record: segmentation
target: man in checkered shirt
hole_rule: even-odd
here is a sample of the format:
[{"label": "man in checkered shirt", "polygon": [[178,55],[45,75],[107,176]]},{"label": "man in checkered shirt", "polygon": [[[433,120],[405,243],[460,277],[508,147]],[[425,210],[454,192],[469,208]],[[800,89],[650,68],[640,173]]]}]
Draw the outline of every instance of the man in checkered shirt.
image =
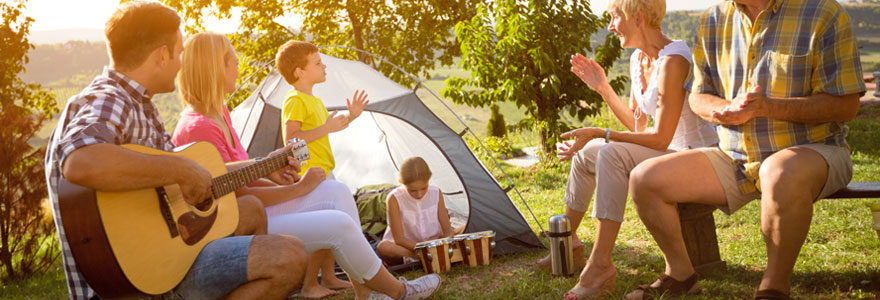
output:
[{"label": "man in checkered shirt", "polygon": [[[122,5],[106,24],[105,34],[111,61],[110,66],[79,94],[70,99],[50,140],[46,160],[46,172],[53,212],[62,247],[63,260],[71,299],[88,299],[96,297],[77,267],[64,232],[57,193],[61,176],[73,183],[96,190],[120,191],[178,184],[186,200],[192,204],[210,197],[211,176],[207,170],[184,157],[146,155],[123,149],[121,144],[138,144],[166,151],[172,150],[173,146],[151,98],[154,94],[171,92],[175,90],[174,80],[181,64],[180,55],[183,50],[179,16],[172,10],[156,2],[134,1]],[[236,236],[216,240],[206,245],[183,280],[171,293],[185,299],[213,299],[226,296],[236,299],[285,298],[302,280],[306,259],[304,246],[298,239],[289,236],[243,235],[266,233],[264,209],[258,199],[241,197],[239,201],[241,218]],[[293,179],[290,174],[298,172],[299,162],[292,158],[289,166],[274,173],[269,177],[279,183],[290,183]],[[246,161],[226,166],[232,170],[254,162]]]},{"label": "man in checkered shirt", "polygon": [[734,0],[722,2],[703,13],[694,48],[694,82],[689,100],[692,111],[718,126],[719,146],[682,152],[643,162],[631,173],[630,189],[640,217],[661,248],[667,263],[666,272],[655,283],[633,291],[627,298],[636,299],[665,290],[678,294],[698,291],[696,277],[683,241],[676,203],[702,203],[716,206],[726,213],[732,213],[754,199],[760,199],[761,223],[768,254],[767,265],[754,299],[789,299],[790,279],[799,252],[809,230],[814,202],[845,187],[852,177],[852,163],[845,139],[848,130],[845,124],[856,116],[860,97],[865,91],[857,47],[849,17],[835,0]]}]

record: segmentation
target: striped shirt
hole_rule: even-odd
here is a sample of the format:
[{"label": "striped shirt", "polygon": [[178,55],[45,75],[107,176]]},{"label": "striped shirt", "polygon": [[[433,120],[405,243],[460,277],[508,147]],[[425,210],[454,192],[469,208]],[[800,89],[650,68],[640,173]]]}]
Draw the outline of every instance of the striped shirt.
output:
[{"label": "striped shirt", "polygon": [[[858,50],[848,15],[835,0],[771,0],[765,10],[752,22],[747,16],[742,6],[730,1],[725,1],[709,9],[702,15],[694,50],[694,83],[690,92],[710,94],[731,100],[759,85],[768,97],[803,97],[823,93],[838,96],[865,92]],[[797,123],[762,117],[753,119],[741,125],[717,125],[720,148],[736,162],[739,170],[737,177],[742,193],[759,192],[758,172],[761,162],[772,154],[787,147],[815,143],[848,147],[845,140],[848,129],[843,122],[813,124]]]},{"label": "striped shirt", "polygon": [[101,75],[97,77],[81,93],[70,98],[51,137],[46,153],[45,168],[54,218],[62,249],[62,255],[69,293],[71,299],[87,299],[94,294],[78,270],[66,238],[59,208],[58,189],[62,166],[65,158],[75,150],[88,145],[101,143],[118,144],[139,144],[149,147],[169,151],[173,149],[171,137],[165,129],[157,109],[151,101],[151,95],[144,87],[120,73],[105,67]]}]

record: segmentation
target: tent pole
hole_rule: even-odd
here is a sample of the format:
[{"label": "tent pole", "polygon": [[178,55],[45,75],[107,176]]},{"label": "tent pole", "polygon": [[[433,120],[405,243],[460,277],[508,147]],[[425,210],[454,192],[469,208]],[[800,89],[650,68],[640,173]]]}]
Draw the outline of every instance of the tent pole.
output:
[{"label": "tent pole", "polygon": [[[490,153],[489,157],[490,156],[496,166],[502,173],[508,181],[510,185],[527,208],[541,231],[542,237],[545,233],[545,232],[540,222],[533,212],[532,210],[518,189],[509,176],[500,165],[494,155],[491,155],[491,152],[487,149],[483,143],[475,133],[468,127],[465,129],[477,140],[481,147],[486,153]],[[461,123],[467,127],[463,122]]]}]

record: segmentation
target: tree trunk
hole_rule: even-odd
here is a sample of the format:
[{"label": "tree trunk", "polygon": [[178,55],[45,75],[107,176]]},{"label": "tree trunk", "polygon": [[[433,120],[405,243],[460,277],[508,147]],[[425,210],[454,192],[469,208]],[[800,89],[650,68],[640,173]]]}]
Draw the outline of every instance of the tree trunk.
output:
[{"label": "tree trunk", "polygon": [[541,149],[544,154],[546,154],[546,157],[552,157],[555,153],[556,149],[555,148],[555,144],[551,142],[552,133],[549,128],[540,128],[540,137]]},{"label": "tree trunk", "polygon": [[11,281],[15,280],[17,276],[13,267],[12,258],[12,254],[9,250],[8,236],[2,236],[2,247],[0,247],[0,263],[4,266],[6,273],[4,277],[0,278],[4,284]]},{"label": "tree trunk", "polygon": [[552,133],[553,124],[550,123],[556,120],[548,120],[548,114],[553,112],[546,109],[546,102],[543,96],[540,92],[536,96],[536,100],[537,112],[534,116],[537,126],[535,126],[539,134],[541,147],[540,148],[543,154],[541,158],[550,157],[555,154],[555,145],[552,138],[553,132]]},{"label": "tree trunk", "polygon": [[[363,27],[361,21],[359,17],[356,13],[359,7],[355,0],[347,0],[346,3],[346,9],[352,28],[352,37],[355,49],[365,50],[362,31],[363,31]],[[367,59],[366,54],[361,52],[357,52],[358,58],[362,63],[367,63]]]}]

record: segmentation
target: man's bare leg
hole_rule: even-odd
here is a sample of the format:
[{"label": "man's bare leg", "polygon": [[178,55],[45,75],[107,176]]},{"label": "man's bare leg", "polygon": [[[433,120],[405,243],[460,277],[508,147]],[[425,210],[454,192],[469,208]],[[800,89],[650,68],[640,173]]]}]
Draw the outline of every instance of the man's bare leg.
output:
[{"label": "man's bare leg", "polygon": [[[690,150],[658,157],[641,162],[632,172],[629,185],[632,198],[641,219],[654,238],[664,256],[666,264],[665,274],[679,281],[684,281],[695,272],[687,253],[681,230],[676,203],[700,203],[721,206],[727,203],[725,194],[720,182],[708,158],[698,150]],[[642,299],[642,292],[638,290],[627,295],[627,299]]]},{"label": "man's bare leg", "polygon": [[249,235],[262,235],[267,233],[267,218],[264,206],[257,196],[246,195],[237,198],[239,214],[239,222],[238,226],[234,232],[234,235],[238,236]]},{"label": "man's bare leg", "polygon": [[304,275],[307,256],[302,242],[294,237],[283,235],[260,235],[253,238],[249,250],[247,264],[247,274],[249,282],[245,283],[234,290],[228,295],[227,299],[284,299],[294,290],[299,287]]},{"label": "man's bare leg", "polygon": [[761,207],[761,220],[762,230],[767,248],[768,262],[759,289],[772,289],[786,292],[790,292],[790,278],[800,250],[808,233],[813,211],[813,200],[817,198],[825,184],[828,174],[828,165],[820,154],[810,149],[794,147],[782,150],[770,156],[763,162],[759,173],[762,190]]}]

